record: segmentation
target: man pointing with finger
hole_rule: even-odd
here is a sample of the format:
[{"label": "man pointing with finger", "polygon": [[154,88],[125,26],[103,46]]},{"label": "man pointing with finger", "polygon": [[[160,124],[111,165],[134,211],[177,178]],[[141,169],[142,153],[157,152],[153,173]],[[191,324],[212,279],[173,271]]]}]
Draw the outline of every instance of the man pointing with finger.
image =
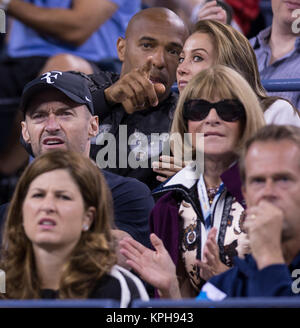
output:
[{"label": "man pointing with finger", "polygon": [[[164,145],[168,140],[168,135],[157,139],[158,134],[168,133],[177,99],[175,95],[171,92],[171,88],[176,78],[176,69],[178,64],[179,56],[185,40],[188,35],[188,30],[180,18],[173,12],[165,8],[150,8],[141,11],[130,20],[126,33],[125,39],[119,38],[117,45],[118,56],[122,62],[122,68],[120,76],[102,72],[91,76],[98,88],[93,93],[93,101],[100,119],[100,134],[97,138],[96,145],[92,145],[92,156],[96,159],[98,166],[105,168],[105,150],[108,158],[116,149],[116,167],[112,167],[115,160],[111,161],[108,170],[124,176],[132,176],[146,183],[152,189],[157,183],[154,173],[151,168],[151,162],[158,159]],[[107,146],[103,132],[109,132],[115,137],[116,145],[112,142]]]}]

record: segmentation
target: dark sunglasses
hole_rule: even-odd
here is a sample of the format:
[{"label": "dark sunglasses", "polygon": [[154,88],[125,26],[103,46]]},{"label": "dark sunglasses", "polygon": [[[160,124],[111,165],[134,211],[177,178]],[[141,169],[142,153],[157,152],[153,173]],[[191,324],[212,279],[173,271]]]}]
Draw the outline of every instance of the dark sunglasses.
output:
[{"label": "dark sunglasses", "polygon": [[222,120],[229,122],[234,122],[240,120],[245,120],[246,116],[244,107],[240,101],[235,99],[227,99],[214,103],[212,103],[202,99],[190,99],[184,103],[183,116],[185,120],[200,121],[206,118],[212,108],[215,108],[218,115]]}]

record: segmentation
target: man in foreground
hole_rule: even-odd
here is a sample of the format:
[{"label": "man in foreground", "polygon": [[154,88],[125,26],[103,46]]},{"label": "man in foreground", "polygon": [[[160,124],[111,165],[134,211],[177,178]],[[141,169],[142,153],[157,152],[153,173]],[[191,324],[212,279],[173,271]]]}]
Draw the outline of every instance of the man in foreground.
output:
[{"label": "man in foreground", "polygon": [[275,126],[269,125],[260,130],[253,138],[249,140],[241,160],[241,177],[244,184],[243,191],[247,205],[247,212],[244,225],[248,235],[251,254],[244,259],[236,258],[235,265],[232,269],[218,276],[213,277],[202,289],[202,296],[205,291],[210,299],[214,299],[214,294],[212,284],[224,293],[223,297],[237,297],[246,296],[250,297],[293,296],[300,295],[296,279],[293,283],[293,278],[298,278],[300,266],[300,129],[292,126]]}]

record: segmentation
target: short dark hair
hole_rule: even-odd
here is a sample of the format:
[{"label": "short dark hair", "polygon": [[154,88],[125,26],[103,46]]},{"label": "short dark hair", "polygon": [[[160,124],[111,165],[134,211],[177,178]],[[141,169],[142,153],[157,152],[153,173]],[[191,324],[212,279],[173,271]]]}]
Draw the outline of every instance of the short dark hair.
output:
[{"label": "short dark hair", "polygon": [[244,149],[242,151],[239,161],[240,174],[242,182],[244,185],[246,176],[245,169],[245,158],[251,146],[256,142],[266,142],[271,141],[278,142],[284,140],[288,140],[293,142],[300,148],[300,128],[295,126],[287,125],[267,125],[262,128],[246,142]]}]

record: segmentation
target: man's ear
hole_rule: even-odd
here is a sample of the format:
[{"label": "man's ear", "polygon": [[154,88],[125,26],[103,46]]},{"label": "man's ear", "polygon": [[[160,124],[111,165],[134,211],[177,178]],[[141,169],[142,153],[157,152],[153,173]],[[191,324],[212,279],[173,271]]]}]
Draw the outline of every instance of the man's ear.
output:
[{"label": "man's ear", "polygon": [[30,135],[29,135],[26,121],[22,121],[21,123],[22,133],[23,138],[26,143],[31,143],[30,139]]},{"label": "man's ear", "polygon": [[119,37],[117,41],[117,51],[119,59],[122,62],[124,62],[126,46],[126,40],[124,38],[120,37]]},{"label": "man's ear", "polygon": [[99,120],[98,116],[91,116],[89,124],[89,130],[88,128],[89,137],[92,137],[90,138],[97,136],[97,135],[99,131]]}]

